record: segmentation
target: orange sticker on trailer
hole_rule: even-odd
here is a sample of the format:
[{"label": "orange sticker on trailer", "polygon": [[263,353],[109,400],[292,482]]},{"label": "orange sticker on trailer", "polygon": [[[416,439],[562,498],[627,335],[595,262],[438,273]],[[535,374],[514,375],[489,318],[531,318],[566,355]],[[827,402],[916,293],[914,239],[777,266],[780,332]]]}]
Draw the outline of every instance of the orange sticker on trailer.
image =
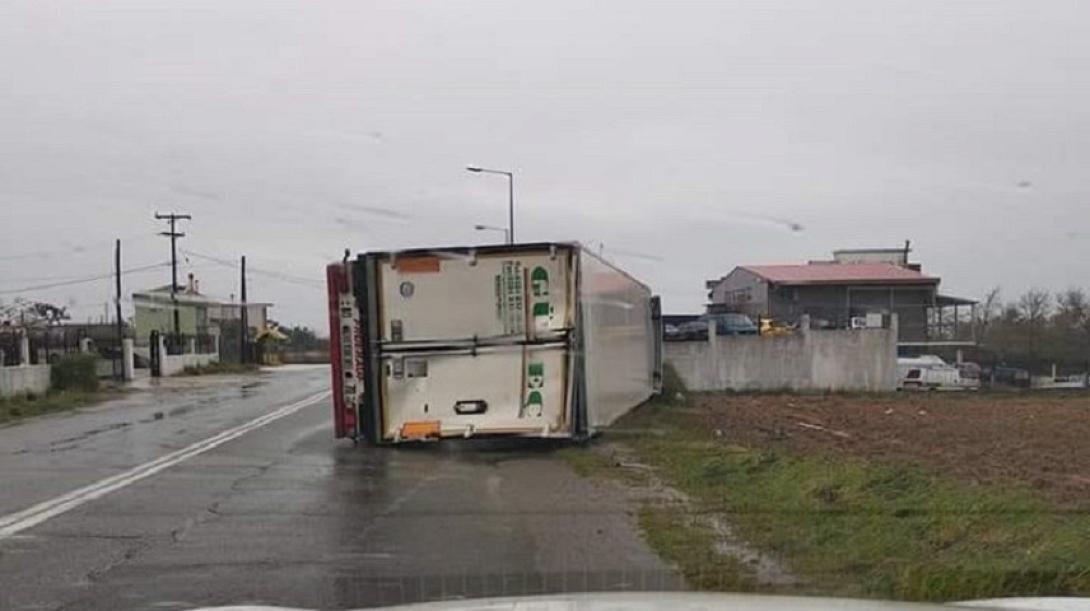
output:
[{"label": "orange sticker on trailer", "polygon": [[407,257],[397,259],[396,263],[398,271],[402,273],[434,273],[440,271],[440,261],[439,257],[427,256],[419,257]]},{"label": "orange sticker on trailer", "polygon": [[431,421],[410,421],[403,424],[401,430],[401,438],[406,440],[417,439],[440,438],[440,421],[436,420]]}]

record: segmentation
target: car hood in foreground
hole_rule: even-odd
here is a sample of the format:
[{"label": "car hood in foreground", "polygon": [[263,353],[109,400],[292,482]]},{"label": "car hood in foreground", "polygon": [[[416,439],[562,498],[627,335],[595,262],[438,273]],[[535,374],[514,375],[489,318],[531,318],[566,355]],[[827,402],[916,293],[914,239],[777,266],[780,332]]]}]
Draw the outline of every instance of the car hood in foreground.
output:
[{"label": "car hood in foreground", "polygon": [[[929,611],[949,611],[961,608],[1036,611],[1090,611],[1090,598],[1068,598],[1052,597],[992,599],[942,604],[895,602],[855,599],[682,592],[632,592],[628,593],[574,594],[456,600],[381,607],[389,611]],[[196,611],[290,611],[283,607],[253,606],[237,606],[206,608]]]}]

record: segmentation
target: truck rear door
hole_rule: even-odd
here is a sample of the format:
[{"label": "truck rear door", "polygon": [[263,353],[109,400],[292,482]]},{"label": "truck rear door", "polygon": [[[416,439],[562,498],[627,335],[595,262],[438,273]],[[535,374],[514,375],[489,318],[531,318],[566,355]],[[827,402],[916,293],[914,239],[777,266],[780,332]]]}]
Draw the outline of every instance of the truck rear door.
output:
[{"label": "truck rear door", "polygon": [[469,436],[479,434],[518,434],[548,436],[564,432],[567,427],[566,396],[567,349],[563,343],[528,346],[507,345],[479,348],[474,355],[466,351],[393,352],[385,354],[382,360],[387,436],[396,439],[431,437]]},{"label": "truck rear door", "polygon": [[574,281],[570,248],[548,248],[476,254],[445,252],[391,256],[377,262],[380,350],[378,365],[381,378],[383,439],[394,439],[491,434],[564,435],[569,428],[568,372],[569,366],[568,336],[574,325]]},{"label": "truck rear door", "polygon": [[478,256],[450,253],[394,257],[380,263],[382,326],[382,342],[393,344],[447,345],[474,338],[479,341],[546,340],[562,335],[573,326],[572,280],[569,250],[555,252],[487,254]]}]

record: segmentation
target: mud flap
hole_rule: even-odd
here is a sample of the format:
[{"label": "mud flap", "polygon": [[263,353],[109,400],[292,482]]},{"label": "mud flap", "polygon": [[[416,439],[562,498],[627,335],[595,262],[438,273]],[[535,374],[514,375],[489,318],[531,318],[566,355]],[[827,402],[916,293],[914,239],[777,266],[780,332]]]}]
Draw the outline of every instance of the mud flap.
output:
[{"label": "mud flap", "polygon": [[656,395],[662,393],[663,378],[663,323],[661,307],[661,296],[653,295],[650,300],[651,319],[653,342],[653,354],[652,369],[653,391]]}]

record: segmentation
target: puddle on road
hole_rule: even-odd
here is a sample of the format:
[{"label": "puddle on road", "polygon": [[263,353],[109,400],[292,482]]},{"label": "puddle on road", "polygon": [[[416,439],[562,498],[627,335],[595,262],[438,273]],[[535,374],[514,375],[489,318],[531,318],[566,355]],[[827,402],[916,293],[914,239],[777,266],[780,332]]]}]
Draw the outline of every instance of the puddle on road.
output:
[{"label": "puddle on road", "polygon": [[170,409],[166,412],[166,416],[173,417],[183,415],[197,408],[199,404],[187,404],[182,406]]},{"label": "puddle on road", "polygon": [[120,422],[88,430],[78,435],[53,441],[50,445],[55,446],[84,440],[90,437],[103,433],[133,426],[131,422]]},{"label": "puddle on road", "polygon": [[242,384],[239,389],[239,398],[247,398],[257,394],[257,389],[266,383],[263,381],[259,380]]}]

